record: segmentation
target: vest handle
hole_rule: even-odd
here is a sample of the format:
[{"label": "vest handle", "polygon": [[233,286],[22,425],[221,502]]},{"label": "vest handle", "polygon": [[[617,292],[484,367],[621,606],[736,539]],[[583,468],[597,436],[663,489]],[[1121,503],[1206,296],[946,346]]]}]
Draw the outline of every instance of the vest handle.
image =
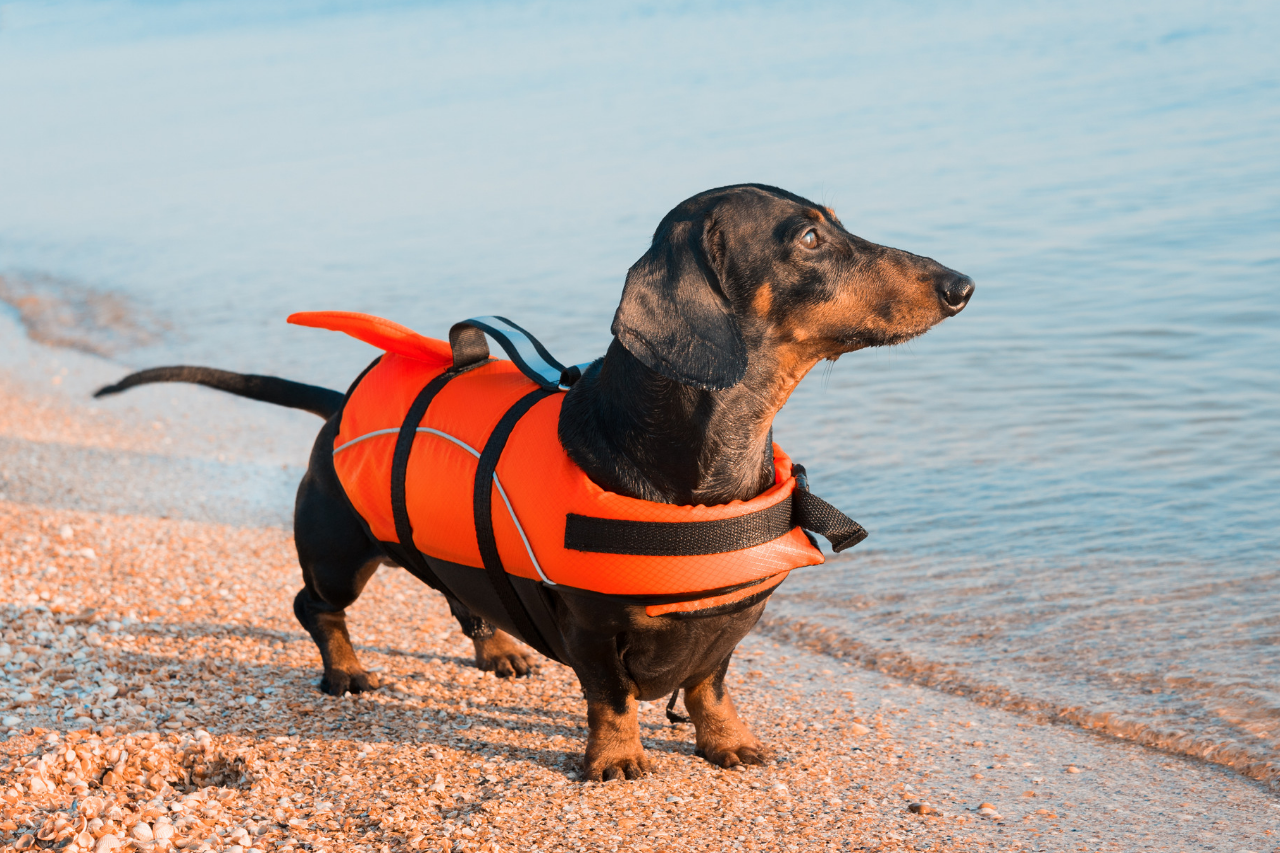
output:
[{"label": "vest handle", "polygon": [[572,365],[567,367],[554,358],[544,346],[524,328],[501,316],[483,316],[462,321],[451,326],[449,337],[455,370],[490,358],[490,351],[485,336],[493,338],[527,378],[549,391],[565,391],[581,376],[584,365]]}]

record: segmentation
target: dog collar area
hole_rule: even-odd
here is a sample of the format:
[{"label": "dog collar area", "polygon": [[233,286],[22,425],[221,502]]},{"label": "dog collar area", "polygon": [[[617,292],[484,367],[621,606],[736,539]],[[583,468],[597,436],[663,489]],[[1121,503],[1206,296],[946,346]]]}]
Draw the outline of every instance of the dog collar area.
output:
[{"label": "dog collar area", "polygon": [[[448,342],[431,339],[382,318],[346,312],[311,312],[290,316],[290,323],[341,331],[385,351],[348,391],[333,445],[334,466],[346,494],[371,535],[409,570],[445,593],[480,572],[518,635],[543,654],[556,659],[532,584],[643,605],[650,616],[680,616],[733,607],[765,597],[794,569],[824,562],[810,530],[828,538],[836,552],[854,546],[868,535],[862,527],[808,490],[804,469],[774,445],[775,483],[754,499],[713,506],[682,506],[639,500],[600,489],[568,456],[558,439],[558,419],[564,395],[584,366],[564,366],[524,329],[503,317],[477,317],[453,325]],[[491,358],[486,336],[496,341],[510,360]]]}]

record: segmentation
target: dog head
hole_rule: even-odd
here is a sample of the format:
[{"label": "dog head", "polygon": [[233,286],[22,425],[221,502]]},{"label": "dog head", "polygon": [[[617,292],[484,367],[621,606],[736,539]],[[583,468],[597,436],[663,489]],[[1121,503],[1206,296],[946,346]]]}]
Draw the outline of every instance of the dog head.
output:
[{"label": "dog head", "polygon": [[818,361],[865,347],[895,345],[917,336],[966,307],[975,287],[968,277],[924,257],[868,242],[848,232],[830,209],[777,188],[760,185],[737,185],[703,192],[681,203],[663,218],[646,253],[630,269],[611,331],[629,352],[647,367],[680,383],[709,390],[723,390],[741,382],[753,357],[766,353],[797,367],[801,374]]}]

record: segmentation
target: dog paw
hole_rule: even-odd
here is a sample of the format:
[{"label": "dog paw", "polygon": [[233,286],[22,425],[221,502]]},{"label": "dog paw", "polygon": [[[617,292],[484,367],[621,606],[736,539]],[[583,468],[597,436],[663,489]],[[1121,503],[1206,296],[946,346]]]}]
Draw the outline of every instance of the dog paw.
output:
[{"label": "dog paw", "polygon": [[586,778],[590,781],[630,780],[639,778],[651,772],[652,765],[642,748],[635,750],[609,752],[587,757],[585,772]]},{"label": "dog paw", "polygon": [[492,671],[499,677],[521,677],[529,675],[534,667],[534,658],[514,638],[502,631],[498,631],[490,637],[472,640],[475,646],[477,667],[483,671]]},{"label": "dog paw", "polygon": [[335,670],[331,672],[326,672],[320,683],[320,689],[323,693],[334,696],[341,696],[349,692],[354,694],[376,690],[379,686],[379,681],[375,675],[362,671],[351,672]]},{"label": "dog paw", "polygon": [[715,744],[699,748],[696,752],[714,765],[724,768],[730,768],[741,765],[763,765],[772,759],[773,752],[753,738],[747,742]]}]

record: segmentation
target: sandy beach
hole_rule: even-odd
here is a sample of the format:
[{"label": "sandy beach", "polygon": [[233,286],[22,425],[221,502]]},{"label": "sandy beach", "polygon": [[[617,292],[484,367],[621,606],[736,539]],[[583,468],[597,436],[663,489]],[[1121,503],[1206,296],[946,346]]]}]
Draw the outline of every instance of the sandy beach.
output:
[{"label": "sandy beach", "polygon": [[820,641],[769,617],[741,646],[729,676],[740,712],[779,757],[767,767],[722,771],[694,756],[691,726],[668,724],[660,702],[642,707],[643,738],[657,770],[639,782],[584,783],[578,774],[585,732],[584,704],[571,670],[547,661],[528,679],[502,680],[478,671],[441,598],[399,569],[383,568],[349,615],[355,647],[384,684],[375,694],[337,698],[320,695],[318,653],[293,618],[289,604],[300,582],[288,521],[289,496],[316,421],[188,388],[149,389],[110,405],[93,404],[86,392],[122,372],[105,360],[33,344],[5,319],[0,382],[0,492],[0,849],[260,851],[843,850],[1280,850],[1280,802],[1265,787],[1219,767],[1025,717],[899,680],[823,653]]}]

